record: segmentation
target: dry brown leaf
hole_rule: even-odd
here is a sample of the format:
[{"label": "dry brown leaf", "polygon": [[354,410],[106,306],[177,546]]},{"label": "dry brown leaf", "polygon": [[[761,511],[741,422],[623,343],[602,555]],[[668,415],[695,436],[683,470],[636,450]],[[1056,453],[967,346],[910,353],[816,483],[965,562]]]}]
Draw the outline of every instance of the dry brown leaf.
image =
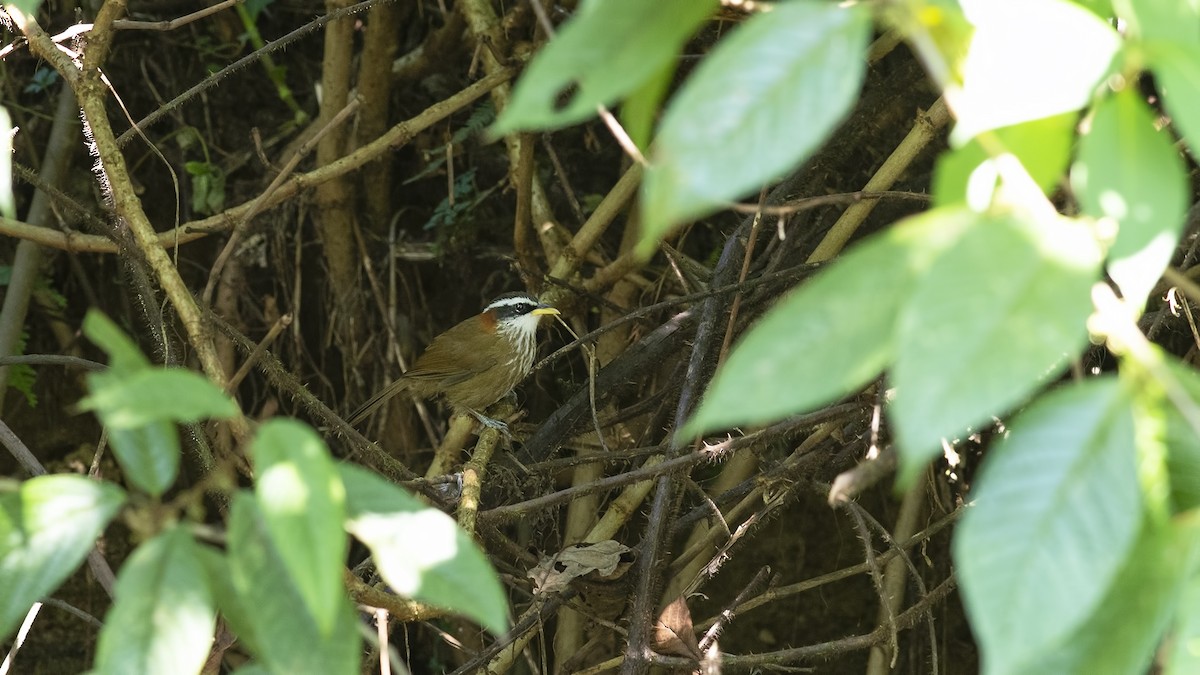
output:
[{"label": "dry brown leaf", "polygon": [[527,576],[533,580],[536,594],[560,591],[565,589],[572,580],[593,573],[597,579],[606,581],[614,579],[622,574],[630,566],[626,556],[632,549],[612,540],[608,540],[591,544],[579,544],[568,547],[552,556],[544,556],[536,566],[528,571]]},{"label": "dry brown leaf", "polygon": [[694,630],[691,616],[685,598],[680,596],[662,610],[654,627],[652,649],[661,654],[687,657],[700,661],[702,657]]}]

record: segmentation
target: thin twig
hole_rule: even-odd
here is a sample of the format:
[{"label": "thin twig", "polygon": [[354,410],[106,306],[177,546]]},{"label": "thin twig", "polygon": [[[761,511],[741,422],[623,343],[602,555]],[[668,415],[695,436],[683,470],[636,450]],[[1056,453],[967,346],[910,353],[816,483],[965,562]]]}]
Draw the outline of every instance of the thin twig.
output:
[{"label": "thin twig", "polygon": [[41,602],[46,605],[65,611],[83,620],[95,628],[99,629],[103,627],[103,623],[94,616],[61,600],[54,598],[44,598]]},{"label": "thin twig", "polygon": [[[293,177],[267,200],[265,207],[273,207],[315,186],[356,170],[388,151],[402,146],[422,131],[466,106],[512,78],[516,71],[505,69],[484,77],[444,100],[432,105],[414,117],[395,125],[381,137],[328,165]],[[75,233],[63,233],[0,217],[0,234],[33,241],[42,245],[65,250],[111,253],[121,252],[121,248],[108,237]],[[254,203],[246,202],[216,215],[182,224],[176,228],[155,234],[157,245],[164,248],[194,241],[231,228]]]},{"label": "thin twig", "polygon": [[[737,607],[738,613],[743,613],[771,603],[822,587],[826,585],[870,571],[871,565],[864,562],[799,582],[770,589],[762,595],[752,599]],[[899,550],[907,550],[931,538],[957,521],[964,514],[964,509],[958,508],[898,545]],[[876,563],[880,564],[888,562],[898,554],[897,549],[891,549],[877,556]]]},{"label": "thin twig", "polygon": [[1185,274],[1172,267],[1167,267],[1163,273],[1163,277],[1171,284],[1178,287],[1190,298],[1194,301],[1200,302],[1200,284],[1198,284]]},{"label": "thin twig", "polygon": [[[810,661],[848,652],[862,650],[889,640],[887,627],[882,626],[869,633],[812,645],[752,655],[722,655],[721,662],[724,672],[757,670]],[[895,625],[898,630],[906,630],[916,625],[936,606],[945,600],[958,584],[952,575],[935,588],[923,599],[895,618]],[[654,664],[673,668],[692,668],[693,664],[685,658],[654,655],[650,657]]]},{"label": "thin twig", "polygon": [[[760,192],[758,204],[760,208],[754,213],[750,233],[737,283],[740,287],[745,283],[753,257],[754,249],[762,219],[764,203],[767,195],[767,190],[765,186]],[[718,367],[724,362],[731,344],[743,294],[739,292],[734,295],[731,303],[729,319],[726,324],[726,331],[718,357]]]},{"label": "thin twig", "polygon": [[[46,469],[21,440],[1,418],[0,420],[0,442],[31,476],[43,476],[47,474]],[[87,558],[90,568],[98,582],[111,599],[113,596],[115,580],[111,567],[97,548],[93,547]]]},{"label": "thin twig", "polygon": [[[648,162],[621,124],[604,104],[598,104],[596,112],[624,152],[638,164],[644,167],[648,166]],[[555,30],[540,0],[530,0],[532,6],[542,28],[551,39],[555,36]]]},{"label": "thin twig", "polygon": [[933,198],[929,194],[904,191],[871,191],[861,190],[853,192],[799,198],[774,206],[765,206],[761,204],[749,204],[733,203],[726,205],[729,209],[740,213],[776,216],[785,216],[812,209],[830,205],[852,204],[868,200],[893,199],[915,201],[928,204]]},{"label": "thin twig", "polygon": [[713,643],[724,629],[724,625],[732,621],[736,615],[738,606],[745,602],[750,595],[757,592],[768,580],[772,569],[768,566],[763,566],[752,579],[737,595],[734,600],[725,606],[712,623],[699,642],[699,647],[702,653]]},{"label": "thin twig", "polygon": [[[366,10],[381,2],[392,2],[396,0],[365,0],[354,5],[333,11],[321,16],[248,55],[206,78],[137,122],[135,126],[144,129],[155,124],[184,103],[216,86],[221,80],[270,54],[282,50],[298,40],[305,37],[331,22]],[[123,146],[131,140],[136,131],[131,128],[117,137],[117,146]]]},{"label": "thin twig", "polygon": [[245,0],[224,0],[211,6],[174,19],[161,21],[145,21],[122,19],[113,22],[113,27],[118,30],[141,30],[170,31],[204,18],[223,10],[245,2]]},{"label": "thin twig", "polygon": [[44,354],[29,354],[0,357],[0,366],[19,365],[53,365],[78,368],[90,371],[102,371],[107,369],[107,365],[79,357],[66,355]]},{"label": "thin twig", "polygon": [[2,663],[0,663],[0,675],[7,675],[11,668],[19,651],[24,644],[35,620],[42,606],[42,602],[35,602],[28,611],[14,639],[13,645]]},{"label": "thin twig", "polygon": [[[806,264],[782,270],[742,283],[733,283],[713,289],[680,296],[641,307],[637,309],[624,312],[621,317],[566,344],[539,361],[532,369],[536,371],[572,352],[582,344],[594,340],[602,334],[631,321],[641,320],[645,317],[663,310],[676,308],[680,306],[755,288],[784,280],[799,281],[817,270],[819,266]],[[559,283],[557,279],[551,277],[549,281]]]},{"label": "thin twig", "polygon": [[251,202],[248,210],[239,217],[226,243],[212,265],[205,288],[201,297],[206,304],[211,304],[215,287],[229,258],[234,252],[244,233],[249,222],[263,210],[270,196],[276,192],[298,165],[329,132],[341,126],[361,105],[361,99],[356,97],[345,106],[300,146],[264,191]]},{"label": "thin twig", "polygon": [[280,317],[274,323],[260,342],[256,344],[255,348],[247,357],[239,369],[230,380],[226,392],[232,394],[255,366],[257,362],[281,332],[291,325],[294,314],[288,313]]}]

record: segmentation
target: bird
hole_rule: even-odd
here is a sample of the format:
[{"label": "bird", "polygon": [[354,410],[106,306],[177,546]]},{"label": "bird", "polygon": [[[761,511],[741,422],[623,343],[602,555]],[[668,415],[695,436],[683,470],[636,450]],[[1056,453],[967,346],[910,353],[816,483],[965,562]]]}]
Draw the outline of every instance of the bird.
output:
[{"label": "bird", "polygon": [[542,316],[560,315],[559,310],[524,292],[514,292],[501,295],[488,303],[478,315],[465,320],[435,337],[410,369],[360,406],[349,418],[352,427],[375,412],[396,394],[406,390],[421,398],[443,397],[453,409],[471,414],[485,426],[505,431],[508,427],[502,422],[486,417],[482,411],[508,394],[530,374],[536,351],[536,333]]}]

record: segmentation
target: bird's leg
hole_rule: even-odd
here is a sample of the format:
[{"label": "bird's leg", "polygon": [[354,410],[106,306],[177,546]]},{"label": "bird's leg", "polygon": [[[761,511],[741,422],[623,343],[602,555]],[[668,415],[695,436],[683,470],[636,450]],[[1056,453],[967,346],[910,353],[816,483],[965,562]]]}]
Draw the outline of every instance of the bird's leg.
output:
[{"label": "bird's leg", "polygon": [[465,410],[472,415],[485,427],[497,430],[507,438],[511,440],[511,435],[508,426],[505,422],[489,417],[478,411],[469,408]]}]

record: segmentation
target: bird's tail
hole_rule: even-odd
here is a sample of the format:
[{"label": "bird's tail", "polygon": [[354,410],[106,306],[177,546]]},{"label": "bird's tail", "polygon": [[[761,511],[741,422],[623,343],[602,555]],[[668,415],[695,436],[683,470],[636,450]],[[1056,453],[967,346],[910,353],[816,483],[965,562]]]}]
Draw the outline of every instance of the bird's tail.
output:
[{"label": "bird's tail", "polygon": [[391,383],[374,395],[353,412],[347,421],[351,426],[355,426],[368,417],[373,414],[395,395],[407,388],[411,380],[402,376]]}]

